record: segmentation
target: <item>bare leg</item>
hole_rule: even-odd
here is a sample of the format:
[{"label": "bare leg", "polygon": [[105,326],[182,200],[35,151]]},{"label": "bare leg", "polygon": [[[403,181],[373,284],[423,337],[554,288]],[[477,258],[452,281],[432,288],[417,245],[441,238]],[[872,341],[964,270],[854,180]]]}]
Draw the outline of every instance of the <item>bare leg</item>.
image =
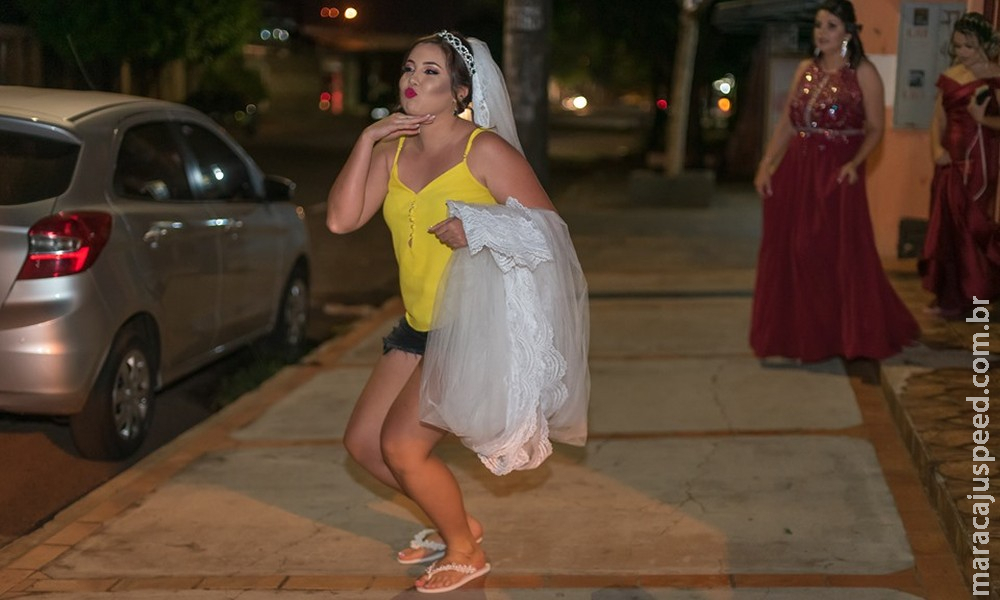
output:
[{"label": "bare leg", "polygon": [[[477,568],[485,566],[485,556],[470,528],[460,488],[452,473],[444,463],[432,453],[434,447],[443,437],[443,431],[422,424],[419,419],[419,398],[420,368],[416,368],[387,415],[381,436],[382,452],[387,464],[406,494],[420,506],[437,528],[447,545],[446,553],[438,564],[454,563],[472,565]],[[416,582],[416,586],[444,587],[460,579],[462,574],[454,572],[443,572],[428,581],[423,577]]]},{"label": "bare leg", "polygon": [[403,491],[383,458],[379,440],[386,416],[401,391],[414,372],[420,360],[420,356],[396,350],[392,350],[379,358],[369,378],[356,403],[347,425],[344,436],[344,445],[350,455],[367,471],[384,484],[398,491]]},{"label": "bare leg", "polygon": [[[380,357],[357,401],[350,418],[344,436],[344,444],[349,454],[368,472],[381,482],[399,492],[403,491],[398,481],[386,464],[382,454],[380,438],[386,416],[398,396],[415,371],[420,360],[418,356],[397,350],[393,350]],[[398,553],[402,559],[416,559],[430,552],[425,549],[406,548]],[[482,524],[469,516],[468,526],[478,540],[483,534]],[[440,538],[432,535],[431,539]]]}]

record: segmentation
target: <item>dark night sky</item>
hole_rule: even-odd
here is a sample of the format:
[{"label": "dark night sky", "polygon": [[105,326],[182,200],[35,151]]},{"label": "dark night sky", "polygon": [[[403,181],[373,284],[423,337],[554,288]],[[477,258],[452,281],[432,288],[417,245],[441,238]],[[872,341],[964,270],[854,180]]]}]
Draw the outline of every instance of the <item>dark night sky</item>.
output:
[{"label": "dark night sky", "polygon": [[387,33],[408,33],[416,36],[430,33],[442,28],[459,28],[470,35],[484,35],[482,31],[464,31],[470,28],[494,27],[499,28],[503,5],[502,0],[454,2],[444,1],[367,0],[264,0],[266,13],[276,13],[293,18],[300,23],[314,24],[322,21],[318,14],[323,6],[334,7],[342,10],[352,5],[360,14],[352,26]]}]

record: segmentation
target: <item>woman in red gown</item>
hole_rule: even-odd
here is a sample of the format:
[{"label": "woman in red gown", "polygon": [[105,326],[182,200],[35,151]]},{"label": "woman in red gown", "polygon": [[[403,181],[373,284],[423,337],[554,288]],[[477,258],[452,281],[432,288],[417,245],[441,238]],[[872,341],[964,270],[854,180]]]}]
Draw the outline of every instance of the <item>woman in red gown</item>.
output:
[{"label": "woman in red gown", "polygon": [[997,47],[991,24],[979,13],[966,13],[955,23],[950,47],[956,62],[939,77],[937,84],[939,90],[931,132],[935,170],[931,188],[931,210],[920,268],[924,288],[936,296],[932,311],[945,318],[960,319],[972,308],[974,298],[995,301],[1000,293],[1000,227],[998,221],[997,180],[1000,155],[1000,113],[998,109],[1000,82],[1000,67],[988,55],[995,56]]},{"label": "woman in red gown", "polygon": [[881,140],[884,126],[883,85],[876,69],[864,56],[853,6],[848,0],[827,0],[817,11],[814,26],[815,57],[803,61],[797,70],[786,103],[786,116],[776,127],[753,182],[763,199],[763,233],[757,268],[750,339],[753,352],[760,358],[783,357],[811,363],[833,357],[882,359],[894,354],[919,336],[918,325],[891,286],[883,270],[874,241],[865,188],[865,159]]}]

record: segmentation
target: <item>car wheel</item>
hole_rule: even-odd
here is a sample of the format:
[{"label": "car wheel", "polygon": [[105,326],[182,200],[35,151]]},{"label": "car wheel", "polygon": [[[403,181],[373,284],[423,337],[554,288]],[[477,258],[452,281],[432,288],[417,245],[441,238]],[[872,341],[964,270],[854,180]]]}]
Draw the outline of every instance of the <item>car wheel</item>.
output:
[{"label": "car wheel", "polygon": [[81,412],[69,418],[73,442],[82,456],[93,459],[112,460],[124,458],[135,452],[146,437],[152,421],[154,404],[154,377],[155,367],[148,345],[134,328],[125,328],[117,337]]},{"label": "car wheel", "polygon": [[269,340],[269,349],[284,361],[289,363],[297,361],[305,351],[307,327],[309,312],[309,287],[306,277],[301,269],[297,269],[292,274],[284,290],[275,325]]}]

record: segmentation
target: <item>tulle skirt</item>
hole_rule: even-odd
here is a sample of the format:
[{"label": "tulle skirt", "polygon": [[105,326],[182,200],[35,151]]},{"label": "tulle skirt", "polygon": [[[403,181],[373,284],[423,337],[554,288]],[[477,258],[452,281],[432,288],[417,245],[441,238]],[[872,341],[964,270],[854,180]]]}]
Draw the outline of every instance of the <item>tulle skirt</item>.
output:
[{"label": "tulle skirt", "polygon": [[552,453],[551,440],[582,446],[587,438],[587,415],[590,383],[587,359],[589,340],[589,311],[586,283],[564,221],[554,211],[527,209],[511,198],[506,205],[483,206],[449,201],[449,212],[462,220],[470,246],[454,252],[440,287],[423,365],[420,412],[422,421],[454,433],[496,475],[537,467]]}]

